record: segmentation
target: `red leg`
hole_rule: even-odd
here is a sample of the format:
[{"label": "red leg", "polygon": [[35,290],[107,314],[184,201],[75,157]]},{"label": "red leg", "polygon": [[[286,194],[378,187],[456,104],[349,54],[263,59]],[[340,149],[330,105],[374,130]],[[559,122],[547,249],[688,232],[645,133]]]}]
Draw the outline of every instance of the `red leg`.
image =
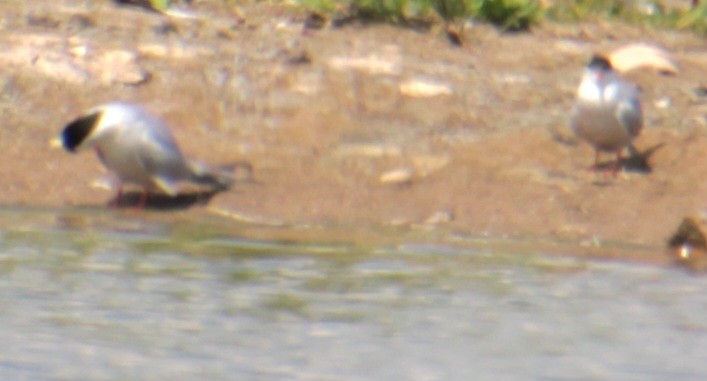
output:
[{"label": "red leg", "polygon": [[599,159],[600,155],[599,150],[595,149],[595,151],[594,164],[586,168],[587,171],[593,172],[598,170],[599,168]]},{"label": "red leg", "polygon": [[613,175],[616,176],[621,169],[622,159],[622,149],[618,149],[616,152],[616,161],[613,170]]},{"label": "red leg", "polygon": [[135,209],[144,209],[147,203],[148,197],[148,192],[147,190],[143,190],[138,201],[138,202],[135,207],[137,208]]}]

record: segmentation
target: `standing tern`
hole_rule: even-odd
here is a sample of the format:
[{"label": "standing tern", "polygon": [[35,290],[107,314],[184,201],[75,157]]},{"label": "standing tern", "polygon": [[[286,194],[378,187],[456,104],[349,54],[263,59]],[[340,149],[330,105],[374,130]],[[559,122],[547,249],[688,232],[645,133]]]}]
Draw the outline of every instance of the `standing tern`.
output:
[{"label": "standing tern", "polygon": [[612,152],[616,154],[616,160],[614,171],[618,171],[621,164],[621,153],[624,147],[631,148],[631,144],[634,139],[641,131],[643,120],[638,87],[621,79],[618,73],[614,71],[609,60],[603,56],[595,55],[585,69],[577,93],[570,121],[570,127],[577,137],[590,143],[595,148],[595,168],[597,168],[600,152]]}]

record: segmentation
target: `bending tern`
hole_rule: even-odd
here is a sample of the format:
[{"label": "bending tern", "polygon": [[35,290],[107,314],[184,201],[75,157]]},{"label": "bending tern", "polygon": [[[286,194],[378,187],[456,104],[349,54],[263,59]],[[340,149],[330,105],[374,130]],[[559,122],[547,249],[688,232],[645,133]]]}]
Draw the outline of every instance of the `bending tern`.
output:
[{"label": "bending tern", "polygon": [[117,175],[119,180],[118,193],[114,202],[118,203],[123,192],[123,185],[127,183],[136,185],[142,188],[143,192],[139,206],[145,206],[148,192],[160,192],[173,197],[179,193],[178,185],[182,182],[189,182],[209,187],[214,192],[227,189],[233,182],[232,173],[224,169],[210,168],[185,158],[182,154],[167,124],[141,107],[132,103],[115,102],[99,106],[69,123],[63,130],[61,137],[63,147],[73,153],[85,148],[94,148],[99,158],[106,168]]}]

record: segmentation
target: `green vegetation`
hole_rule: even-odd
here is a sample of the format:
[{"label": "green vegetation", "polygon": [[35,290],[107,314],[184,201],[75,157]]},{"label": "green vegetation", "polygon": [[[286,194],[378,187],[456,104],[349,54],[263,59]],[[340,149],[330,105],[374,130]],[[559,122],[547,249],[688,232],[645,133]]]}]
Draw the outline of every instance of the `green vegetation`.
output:
[{"label": "green vegetation", "polygon": [[150,3],[153,8],[160,11],[163,11],[167,9],[169,4],[169,0],[150,0]]},{"label": "green vegetation", "polygon": [[[573,22],[599,18],[619,20],[635,24],[682,30],[691,30],[707,35],[707,0],[702,0],[702,5],[688,10],[689,0],[685,0],[685,9],[667,9],[660,0],[454,0],[269,0],[294,3],[314,12],[330,15],[335,18],[344,20],[357,19],[366,21],[387,22],[408,26],[431,25],[439,21],[447,23],[463,22],[471,19],[494,24],[504,30],[513,31],[525,30],[545,19],[563,22]],[[172,3],[184,0],[148,0],[152,9],[163,11]],[[238,2],[247,0],[222,0],[228,2]]]},{"label": "green vegetation", "polygon": [[523,30],[528,29],[531,25],[536,23],[540,20],[542,12],[541,6],[537,1],[533,0],[478,0],[473,2],[479,8],[472,13],[472,17],[498,25],[504,29],[511,30]]},{"label": "green vegetation", "polygon": [[[430,24],[438,20],[449,22],[457,22],[472,19],[491,23],[503,29],[512,31],[525,30],[545,19],[563,22],[570,22],[600,18],[616,19],[636,24],[678,29],[692,30],[707,34],[707,1],[703,0],[701,5],[693,9],[667,9],[660,0],[557,0],[553,2],[538,0],[295,0],[296,3],[312,11],[346,17],[352,17],[372,21],[391,22],[406,25],[418,25],[421,21]],[[685,0],[685,8],[689,7],[689,1]]]},{"label": "green vegetation", "polygon": [[[552,20],[570,22],[598,18],[621,20],[634,24],[684,30],[691,30],[702,33],[707,33],[707,3],[703,0],[701,5],[692,9],[667,9],[660,0],[645,0],[641,1],[625,0],[565,0],[543,10],[547,17]],[[689,1],[685,0],[685,8],[689,7]]]},{"label": "green vegetation", "polygon": [[541,20],[541,7],[538,0],[298,0],[301,5],[314,11],[326,13],[341,13],[367,20],[392,22],[401,24],[418,25],[421,21],[429,23],[441,19],[448,23],[472,18],[493,23],[507,30],[520,30],[525,29]]},{"label": "green vegetation", "polygon": [[707,35],[707,1],[703,0],[702,4],[689,12],[682,14],[679,13],[674,15],[675,21],[675,27],[679,29],[688,29],[697,31]]},{"label": "green vegetation", "polygon": [[[707,35],[707,0],[702,0],[702,4],[689,10],[689,0],[684,0],[686,6],[682,9],[667,9],[661,0],[471,0],[269,0],[295,3],[311,11],[332,16],[337,19],[355,19],[378,22],[390,22],[408,26],[431,25],[439,21],[449,22],[463,22],[470,19],[494,24],[504,30],[513,31],[525,30],[545,19],[563,22],[573,22],[598,18],[619,20],[635,24],[682,30],[691,30]],[[163,11],[177,0],[148,0],[152,9]],[[224,1],[237,2],[246,0],[222,0]]]}]

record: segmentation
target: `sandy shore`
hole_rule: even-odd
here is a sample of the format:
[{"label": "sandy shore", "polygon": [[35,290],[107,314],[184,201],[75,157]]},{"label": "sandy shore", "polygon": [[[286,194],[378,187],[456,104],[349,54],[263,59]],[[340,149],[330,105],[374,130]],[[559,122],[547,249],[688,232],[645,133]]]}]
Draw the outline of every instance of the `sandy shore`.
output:
[{"label": "sandy shore", "polygon": [[[451,45],[441,33],[406,29],[385,25],[350,25],[339,28],[303,31],[304,13],[289,8],[258,3],[229,9],[207,3],[197,8],[210,21],[170,19],[138,10],[84,2],[43,0],[27,5],[20,1],[0,3],[0,64],[0,112],[1,204],[41,206],[104,205],[114,194],[96,183],[106,174],[92,153],[71,155],[50,144],[66,122],[97,104],[118,99],[141,103],[170,123],[185,153],[208,163],[251,162],[255,180],[213,197],[205,207],[192,207],[186,213],[232,213],[252,220],[289,223],[392,224],[424,223],[488,236],[529,236],[563,240],[626,243],[661,248],[685,215],[700,216],[706,208],[707,148],[707,41],[702,36],[604,23],[541,26],[528,33],[504,34],[486,25],[466,29],[462,48]],[[566,123],[582,67],[593,52],[607,52],[632,42],[648,42],[670,51],[681,70],[675,76],[665,76],[651,70],[638,70],[627,75],[644,89],[645,127],[635,146],[648,157],[649,173],[625,172],[616,177],[585,170],[593,161],[593,149],[572,139]]]}]

